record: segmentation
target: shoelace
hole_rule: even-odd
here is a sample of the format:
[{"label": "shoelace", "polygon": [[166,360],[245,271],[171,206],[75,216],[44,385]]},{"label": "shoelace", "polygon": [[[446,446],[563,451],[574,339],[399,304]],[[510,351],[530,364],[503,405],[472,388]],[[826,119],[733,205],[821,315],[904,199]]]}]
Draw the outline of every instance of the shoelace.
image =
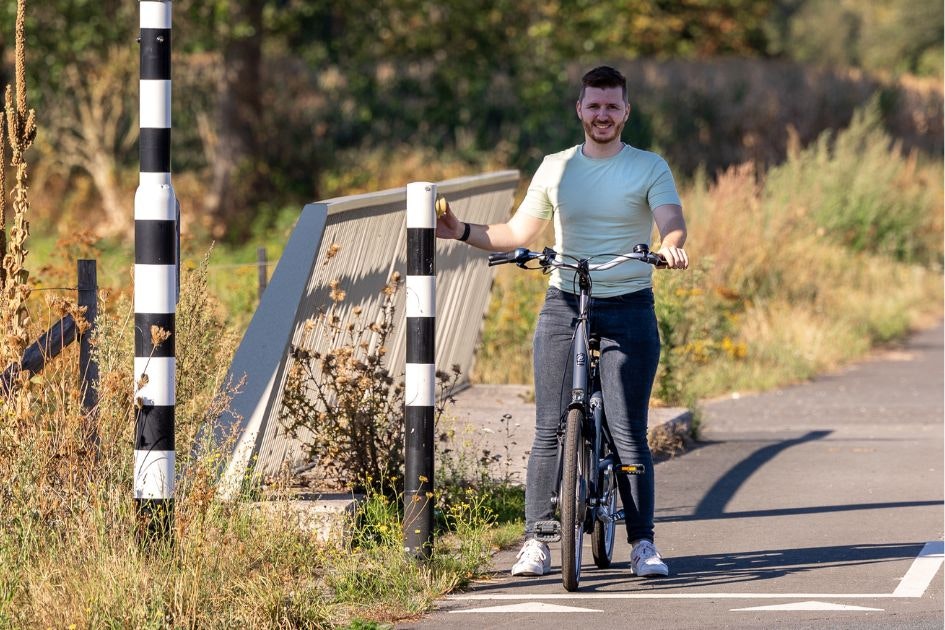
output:
[{"label": "shoelace", "polygon": [[659,559],[661,558],[660,554],[652,543],[644,542],[639,544],[634,553],[637,562],[646,562],[654,558]]},{"label": "shoelace", "polygon": [[524,556],[531,560],[544,561],[546,556],[544,551],[539,544],[528,544],[520,551],[517,557],[520,559]]}]

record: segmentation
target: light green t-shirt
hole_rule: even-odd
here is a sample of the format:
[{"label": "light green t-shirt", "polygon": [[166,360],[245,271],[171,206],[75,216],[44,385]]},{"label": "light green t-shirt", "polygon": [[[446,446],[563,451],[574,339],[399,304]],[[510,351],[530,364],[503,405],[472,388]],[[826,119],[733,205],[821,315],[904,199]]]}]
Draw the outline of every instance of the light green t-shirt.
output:
[{"label": "light green t-shirt", "polygon": [[[605,262],[617,254],[631,252],[634,245],[642,243],[650,245],[654,222],[652,208],[667,204],[681,204],[670,169],[664,159],[654,153],[637,149],[627,145],[615,156],[603,159],[588,158],[581,152],[582,144],[546,157],[534,175],[524,200],[517,210],[542,219],[554,221],[555,251],[579,258],[598,257],[591,262]],[[611,297],[651,287],[652,266],[641,262],[629,261],[608,270],[592,272],[594,297]],[[551,275],[550,285],[568,292],[578,293],[577,283],[573,272],[555,270]]]}]

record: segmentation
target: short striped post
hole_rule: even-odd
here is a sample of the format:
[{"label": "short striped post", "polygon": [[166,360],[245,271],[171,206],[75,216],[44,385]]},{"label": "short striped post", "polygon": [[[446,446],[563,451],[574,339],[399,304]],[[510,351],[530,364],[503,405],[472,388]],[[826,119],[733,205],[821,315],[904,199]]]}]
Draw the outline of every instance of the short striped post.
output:
[{"label": "short striped post", "polygon": [[136,417],[133,485],[136,508],[143,534],[149,539],[155,537],[170,538],[173,522],[175,482],[175,324],[178,271],[177,233],[177,200],[171,184],[170,162],[171,112],[171,47],[172,3],[168,1],[141,1],[140,6],[140,176],[135,198],[135,280],[134,286],[135,334],[134,378]]},{"label": "short striped post", "polygon": [[405,551],[419,558],[430,558],[433,543],[434,435],[435,373],[435,215],[436,185],[425,182],[416,182],[407,185],[407,215],[406,340],[405,425],[405,500],[404,521]]}]

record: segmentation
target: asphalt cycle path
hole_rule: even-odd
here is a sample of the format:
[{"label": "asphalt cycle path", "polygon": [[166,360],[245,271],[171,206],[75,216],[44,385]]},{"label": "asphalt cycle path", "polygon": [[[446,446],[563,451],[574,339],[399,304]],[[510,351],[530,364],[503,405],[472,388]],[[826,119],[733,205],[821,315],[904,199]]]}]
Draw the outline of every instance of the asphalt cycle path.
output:
[{"label": "asphalt cycle path", "polygon": [[397,625],[400,629],[476,628],[550,629],[589,626],[612,628],[656,627],[675,628],[943,628],[943,415],[943,330],[942,325],[915,335],[902,345],[839,371],[800,385],[757,395],[736,396],[704,404],[704,436],[688,453],[657,465],[657,542],[672,571],[670,578],[642,579],[629,574],[629,544],[618,538],[611,569],[595,569],[589,547],[585,547],[580,592],[568,593],[561,586],[559,545],[552,545],[552,573],[539,578],[512,578],[508,573],[517,549],[496,554],[494,575],[442,600],[433,614]]}]

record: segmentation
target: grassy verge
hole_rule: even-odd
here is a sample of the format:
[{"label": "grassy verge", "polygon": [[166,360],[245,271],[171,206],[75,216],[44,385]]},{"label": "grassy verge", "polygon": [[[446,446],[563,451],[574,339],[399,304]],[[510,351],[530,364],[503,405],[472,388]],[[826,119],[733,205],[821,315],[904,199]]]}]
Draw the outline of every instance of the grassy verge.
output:
[{"label": "grassy verge", "polygon": [[[142,544],[133,505],[131,451],[133,432],[131,304],[122,296],[100,312],[95,345],[101,368],[100,403],[96,412],[82,411],[76,387],[75,355],[59,358],[4,400],[0,440],[0,627],[115,628],[215,627],[292,628],[368,627],[417,615],[429,609],[436,598],[487,570],[492,551],[519,537],[523,499],[521,489],[493,479],[483,461],[474,455],[441,460],[438,470],[437,543],[431,561],[421,564],[404,556],[400,502],[380,492],[369,493],[356,515],[352,539],[327,543],[287,519],[271,518],[247,501],[224,503],[214,498],[215,469],[221,453],[208,452],[196,458],[193,445],[227,400],[216,394],[235,341],[208,290],[209,256],[185,273],[177,321],[178,374],[177,445],[179,475],[172,544]],[[93,425],[98,435],[97,443],[89,437]]]},{"label": "grassy verge", "polygon": [[352,544],[329,544],[283,520],[264,517],[248,504],[215,505],[192,521],[194,504],[187,499],[178,509],[178,523],[175,545],[143,547],[136,540],[134,519],[126,496],[92,496],[84,514],[69,512],[56,532],[46,523],[18,522],[0,535],[0,627],[130,627],[141,628],[190,627],[318,628],[345,627],[355,621],[385,622],[412,617],[429,610],[436,598],[465,583],[486,568],[494,545],[509,528],[490,530],[491,519],[486,505],[474,503],[455,507],[453,530],[438,537],[435,551],[429,563],[414,562],[403,553],[400,522],[396,507],[381,495],[370,496],[361,508],[358,532]]}]

